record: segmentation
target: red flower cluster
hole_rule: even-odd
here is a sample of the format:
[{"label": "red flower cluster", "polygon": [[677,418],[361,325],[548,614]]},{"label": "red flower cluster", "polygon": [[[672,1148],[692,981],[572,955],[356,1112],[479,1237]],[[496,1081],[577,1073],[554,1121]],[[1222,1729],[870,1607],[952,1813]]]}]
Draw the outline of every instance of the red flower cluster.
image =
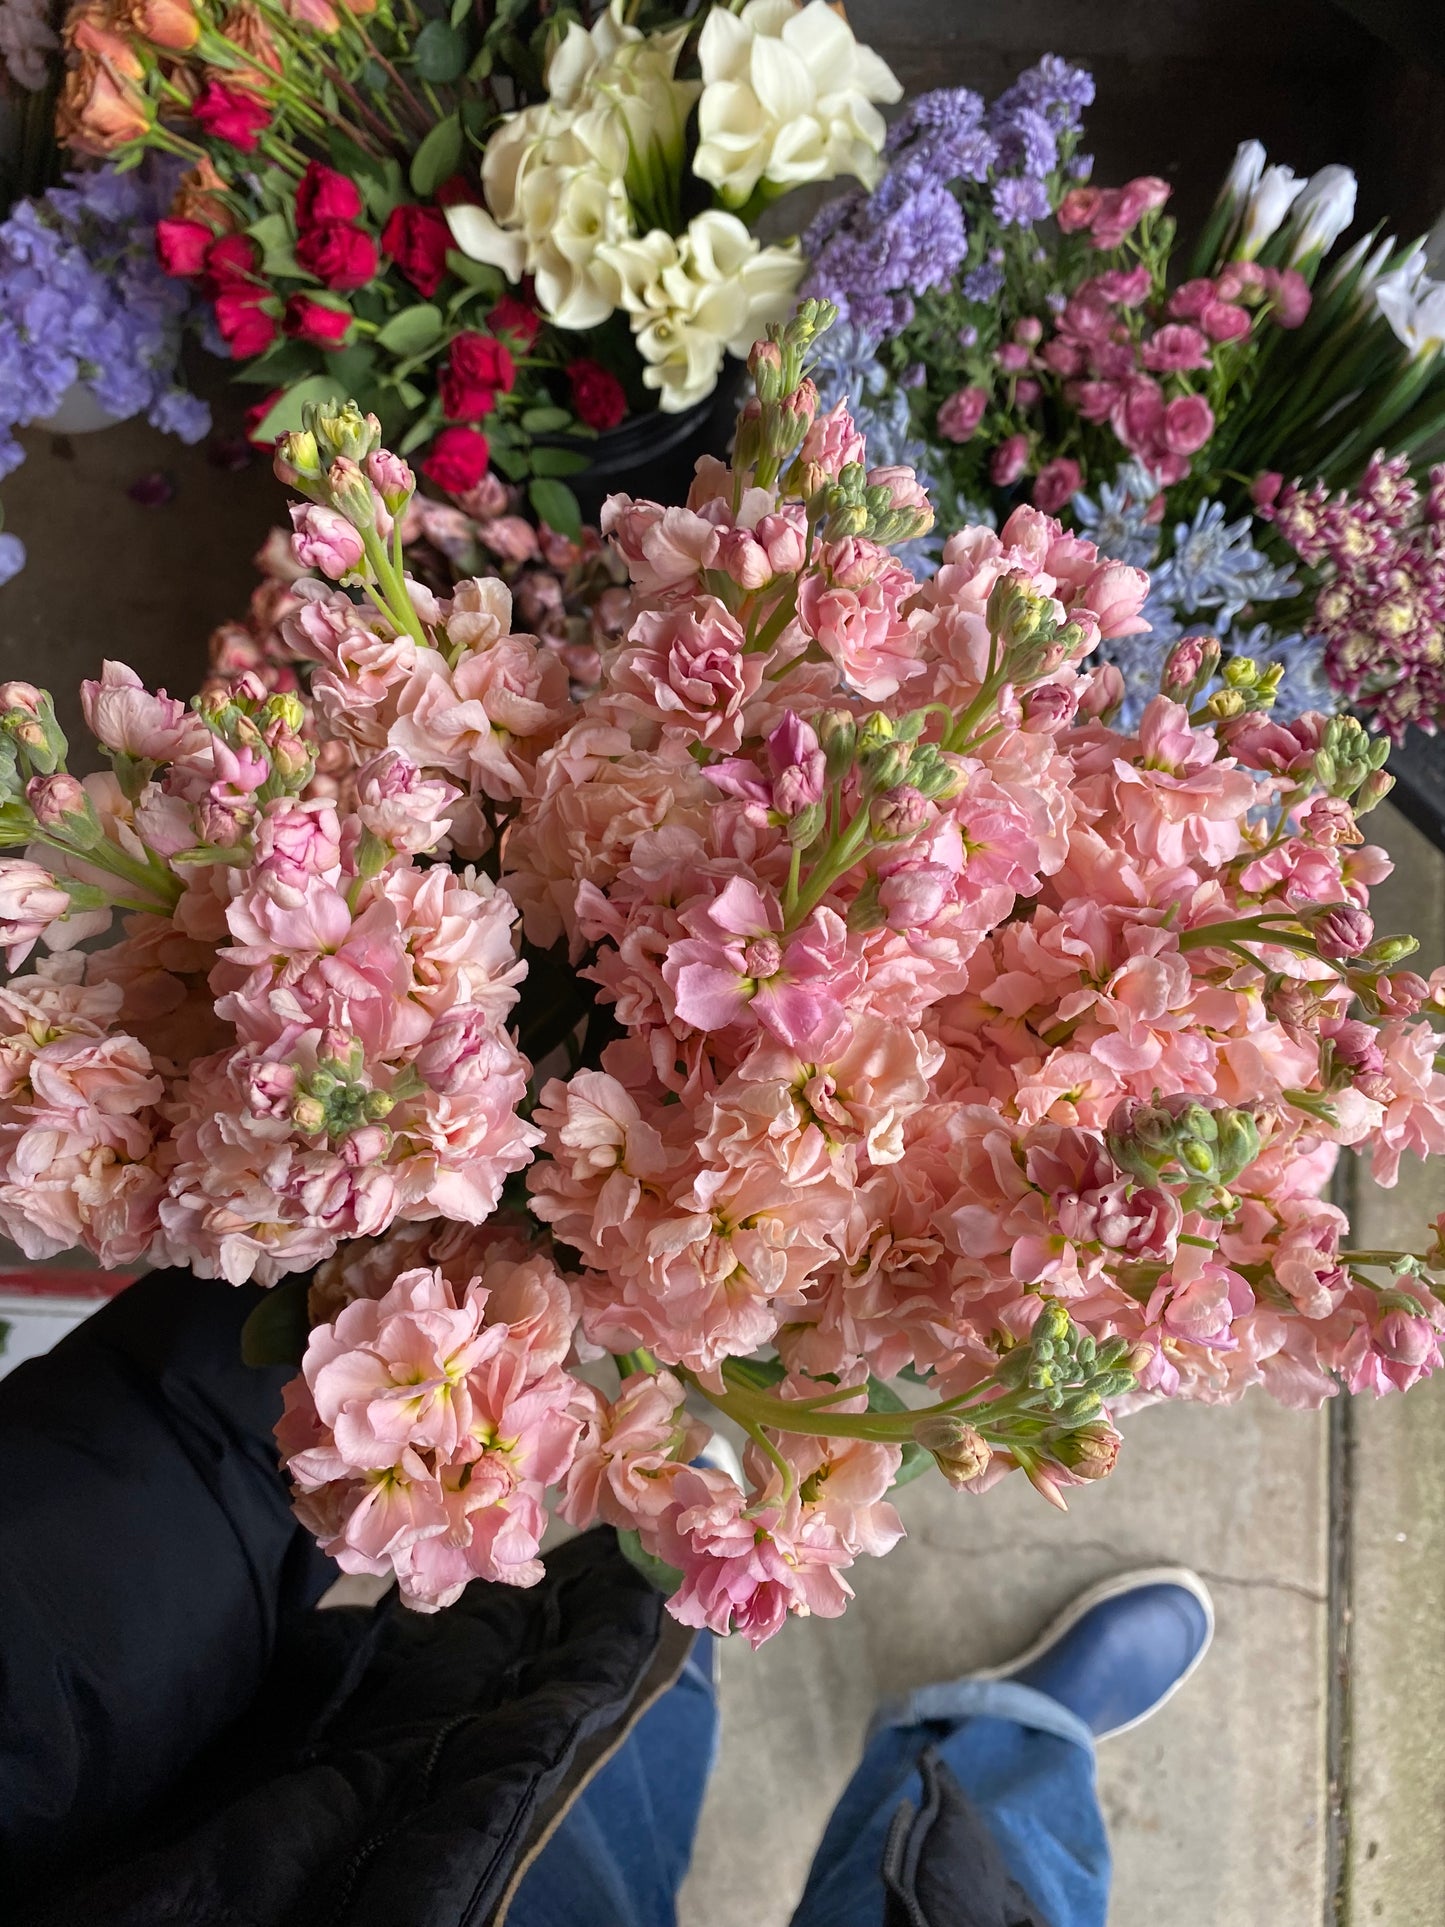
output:
[{"label": "red flower cluster", "polygon": [[451,343],[448,363],[439,376],[439,391],[444,414],[450,421],[471,422],[481,420],[495,409],[497,392],[509,392],[515,383],[515,363],[506,345],[490,334],[467,332],[457,335]]},{"label": "red flower cluster", "polygon": [[383,253],[395,262],[402,273],[423,296],[429,297],[435,293],[446,273],[446,256],[453,243],[444,212],[439,207],[402,203],[391,212],[382,231],[381,244]]},{"label": "red flower cluster", "polygon": [[626,396],[622,384],[613,373],[594,360],[582,358],[571,363],[567,370],[574,412],[582,423],[598,431],[608,430],[619,425],[628,412]]},{"label": "red flower cluster", "polygon": [[211,238],[203,256],[202,283],[212,300],[217,327],[235,359],[248,359],[263,353],[275,340],[278,330],[273,293],[259,272],[261,254],[255,242],[242,233]]},{"label": "red flower cluster", "polygon": [[270,109],[251,92],[211,79],[191,108],[192,117],[204,133],[229,144],[246,153],[253,152],[271,121]]},{"label": "red flower cluster", "polygon": [[[298,185],[296,197],[297,240],[296,257],[300,266],[334,292],[351,291],[366,285],[376,274],[379,264],[377,244],[357,222],[362,210],[362,196],[353,181],[318,162],[312,160]],[[313,332],[300,337],[333,347],[345,335],[322,339]]]},{"label": "red flower cluster", "polygon": [[440,488],[454,495],[464,494],[479,484],[489,470],[490,448],[486,435],[472,427],[447,427],[436,437],[427,456],[420,465],[423,474]]}]

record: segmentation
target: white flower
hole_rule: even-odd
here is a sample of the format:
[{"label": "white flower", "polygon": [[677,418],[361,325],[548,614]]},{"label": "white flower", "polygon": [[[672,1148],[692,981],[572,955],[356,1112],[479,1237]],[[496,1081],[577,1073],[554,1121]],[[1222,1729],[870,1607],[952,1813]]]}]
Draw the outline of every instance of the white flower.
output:
[{"label": "white flower", "polygon": [[1238,208],[1249,198],[1258,184],[1265,167],[1267,157],[1265,148],[1256,138],[1239,144],[1229,173],[1221,190],[1221,200],[1232,208]]},{"label": "white flower", "polygon": [[898,101],[903,91],[888,66],[870,49],[858,44],[845,20],[823,0],[749,0],[739,15],[720,5],[709,13],[698,44],[704,84],[699,109],[699,143],[693,170],[733,206],[743,205],[762,181],[781,189],[851,173],[870,187],[877,181],[886,126],[874,103]]},{"label": "white flower", "polygon": [[1273,165],[1265,168],[1252,192],[1246,209],[1243,232],[1237,251],[1239,258],[1247,260],[1254,258],[1269,239],[1277,232],[1305,185],[1288,167]]},{"label": "white flower", "polygon": [[1415,360],[1432,356],[1445,346],[1445,283],[1430,279],[1424,272],[1425,261],[1423,250],[1416,250],[1397,270],[1379,277],[1374,286],[1375,303],[1397,337]]},{"label": "white flower", "polygon": [[1310,177],[1293,205],[1290,216],[1292,231],[1289,259],[1292,265],[1312,255],[1322,258],[1353,220],[1356,206],[1357,182],[1354,173],[1344,165],[1332,164]]},{"label": "white flower", "polygon": [[630,197],[645,208],[662,196],[675,200],[681,174],[686,121],[701,91],[701,83],[675,79],[676,62],[690,30],[687,24],[646,36],[623,20],[623,0],[613,0],[589,32],[574,21],[552,57],[546,76],[552,108],[571,117],[572,131],[605,170],[626,180]]},{"label": "white flower", "polygon": [[763,247],[736,216],[712,209],[696,217],[680,238],[655,229],[639,239],[607,244],[598,249],[598,262],[611,273],[613,301],[630,314],[647,386],[659,392],[662,412],[681,412],[707,396],[714,388],[725,351],[744,356],[767,323],[784,318],[792,304],[803,266],[797,248]]}]

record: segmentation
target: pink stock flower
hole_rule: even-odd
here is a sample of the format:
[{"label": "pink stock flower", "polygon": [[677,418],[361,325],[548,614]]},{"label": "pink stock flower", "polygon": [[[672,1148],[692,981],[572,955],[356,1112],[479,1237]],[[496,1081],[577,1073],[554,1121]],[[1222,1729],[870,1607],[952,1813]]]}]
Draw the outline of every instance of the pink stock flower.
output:
[{"label": "pink stock flower", "polygon": [[298,563],[334,580],[340,581],[358,569],[365,553],[361,534],[341,514],[328,507],[307,503],[292,506],[291,514],[294,530],[293,545]]},{"label": "pink stock flower", "polygon": [[724,750],[736,749],[740,743],[744,703],[758,690],[764,667],[761,657],[745,655],[745,635],[723,602],[702,595],[690,606],[641,613],[630,628],[627,642],[614,660],[611,681],[628,710],[654,720],[665,731]]},{"label": "pink stock flower", "polygon": [[133,670],[118,662],[104,661],[100,681],[88,680],[81,683],[81,704],[87,726],[107,748],[147,761],[168,762],[196,752],[209,741],[205,725],[181,702],[168,697],[164,691],[149,693]]},{"label": "pink stock flower", "polygon": [[450,819],[443,814],[460,796],[461,792],[441,778],[429,780],[397,750],[389,749],[357,771],[355,780],[357,816],[363,827],[398,855],[417,855],[434,847],[450,827]]},{"label": "pink stock flower", "polygon": [[845,403],[840,401],[826,414],[815,417],[801,445],[798,458],[800,462],[818,470],[825,479],[835,479],[845,466],[862,462],[866,452],[863,438],[857,429]]},{"label": "pink stock flower", "polygon": [[818,910],[794,936],[781,937],[782,917],[777,905],[746,879],[735,875],[709,904],[682,917],[690,936],[670,945],[663,969],[679,1021],[706,1033],[744,1022],[762,1025],[781,1041],[796,1046],[836,1026],[847,990],[846,933],[835,913]]},{"label": "pink stock flower", "polygon": [[915,587],[914,579],[896,558],[866,539],[856,538],[827,545],[815,558],[814,567],[802,579],[798,593],[798,619],[804,630],[832,658],[851,687],[867,700],[880,701],[894,694],[905,680],[917,673],[916,644],[901,608]]},{"label": "pink stock flower", "polygon": [[663,509],[656,504],[636,503],[626,495],[614,495],[603,505],[601,525],[626,561],[633,582],[641,593],[652,594],[698,577],[716,558],[719,540],[718,529],[688,508]]}]

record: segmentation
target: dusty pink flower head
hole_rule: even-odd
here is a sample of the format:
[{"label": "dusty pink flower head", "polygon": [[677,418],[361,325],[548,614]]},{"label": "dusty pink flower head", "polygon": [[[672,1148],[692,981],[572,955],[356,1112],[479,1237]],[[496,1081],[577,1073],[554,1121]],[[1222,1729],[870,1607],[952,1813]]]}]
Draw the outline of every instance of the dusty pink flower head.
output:
[{"label": "dusty pink flower head", "polygon": [[1047,514],[1055,514],[1067,504],[1082,486],[1082,473],[1078,463],[1069,457],[1058,457],[1044,466],[1035,478],[1032,490],[1033,504]]},{"label": "dusty pink flower head", "polygon": [[457,788],[440,777],[424,778],[420,770],[397,750],[388,749],[361,768],[355,778],[356,814],[363,827],[398,854],[415,855],[433,848],[451,826],[445,812],[462,794]]},{"label": "dusty pink flower head", "polygon": [[365,554],[361,535],[350,522],[335,510],[320,504],[293,504],[290,511],[294,529],[293,546],[298,562],[333,580],[341,580],[357,570]]},{"label": "dusty pink flower head", "polygon": [[801,463],[819,470],[825,478],[835,479],[846,465],[862,463],[866,455],[865,443],[844,401],[839,401],[829,412],[814,419],[803,441],[798,458]]},{"label": "dusty pink flower head", "polygon": [[88,680],[81,683],[81,704],[88,728],[109,749],[153,762],[167,762],[194,751],[207,740],[205,725],[182,703],[161,692],[147,692],[136,673],[120,662],[104,661],[100,681]]}]

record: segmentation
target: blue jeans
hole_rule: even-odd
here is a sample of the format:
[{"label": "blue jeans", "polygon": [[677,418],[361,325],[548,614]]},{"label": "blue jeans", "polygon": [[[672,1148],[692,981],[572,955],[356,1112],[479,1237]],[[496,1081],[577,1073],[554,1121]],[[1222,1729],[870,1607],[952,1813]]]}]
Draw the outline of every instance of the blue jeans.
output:
[{"label": "blue jeans", "polygon": [[[860,1762],[830,1819],[791,1927],[880,1927],[885,1900],[880,1871],[886,1836],[901,1800],[919,1801],[918,1758],[934,1746],[982,1816],[1010,1872],[1051,1927],[1105,1927],[1109,1885],[1109,1851],[1095,1789],[1093,1740],[1087,1728],[1056,1700],[1010,1681],[964,1680],[923,1688],[879,1710]],[[621,1748],[593,1777],[527,1873],[507,1914],[507,1927],[674,1927],[676,1894],[684,1876],[716,1746],[718,1718],[711,1678],[711,1635],[703,1634],[677,1684],[646,1713]]]}]

